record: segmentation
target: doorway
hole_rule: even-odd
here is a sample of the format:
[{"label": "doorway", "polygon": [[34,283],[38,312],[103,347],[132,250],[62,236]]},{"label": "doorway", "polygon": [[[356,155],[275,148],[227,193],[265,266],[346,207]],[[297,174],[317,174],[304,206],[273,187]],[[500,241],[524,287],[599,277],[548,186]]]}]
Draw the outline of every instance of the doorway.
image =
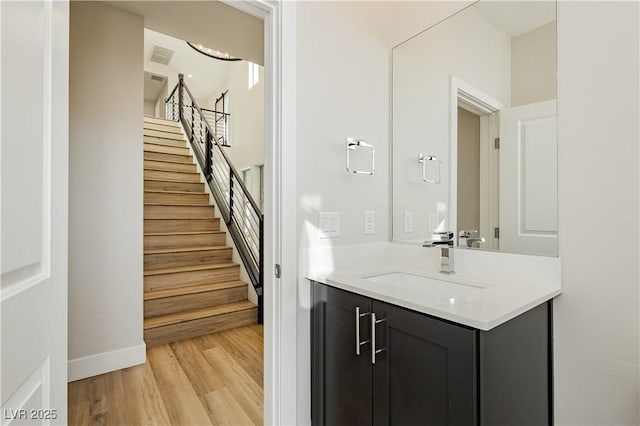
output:
[{"label": "doorway", "polygon": [[490,249],[498,249],[499,237],[495,230],[499,227],[499,178],[500,162],[499,151],[500,111],[504,106],[499,102],[454,76],[451,78],[450,169],[450,214],[449,221],[456,236],[463,231],[477,231],[472,237],[485,240],[476,242],[474,246]]},{"label": "doorway", "polygon": [[[279,218],[280,206],[273,202],[281,198],[273,195],[280,194],[280,176],[282,176],[282,165],[280,144],[282,128],[280,118],[281,111],[279,105],[279,91],[280,83],[278,78],[282,75],[278,72],[279,62],[279,57],[272,55],[277,55],[279,51],[279,45],[275,45],[274,38],[277,33],[275,25],[279,22],[278,17],[273,15],[275,9],[270,6],[258,5],[248,5],[256,11],[262,11],[262,19],[270,23],[266,25],[265,40],[268,46],[269,57],[267,66],[269,70],[267,78],[269,90],[267,104],[268,116],[266,128],[266,138],[270,144],[268,147],[264,164],[265,184],[265,236],[268,243],[265,249],[265,257],[264,264],[281,263],[281,239],[282,231]],[[278,291],[273,285],[274,280],[269,273],[265,273],[265,318],[266,328],[265,333],[266,341],[273,341],[269,337],[269,333],[278,334],[279,324],[274,322],[280,317],[279,312],[275,314],[274,304],[281,301]],[[273,349],[272,355],[266,355],[267,370],[278,367],[280,363],[267,360],[279,354],[274,345],[266,343],[267,348]],[[269,371],[266,378],[267,386],[273,386],[278,384],[269,381]],[[294,262],[290,262],[291,268],[289,272],[294,279]],[[277,382],[280,374],[272,374],[272,380]],[[288,221],[293,225],[295,221]],[[280,342],[274,338],[273,342]],[[267,391],[267,401],[269,396]],[[279,308],[278,304],[275,308]],[[267,353],[271,352],[267,349]]]}]

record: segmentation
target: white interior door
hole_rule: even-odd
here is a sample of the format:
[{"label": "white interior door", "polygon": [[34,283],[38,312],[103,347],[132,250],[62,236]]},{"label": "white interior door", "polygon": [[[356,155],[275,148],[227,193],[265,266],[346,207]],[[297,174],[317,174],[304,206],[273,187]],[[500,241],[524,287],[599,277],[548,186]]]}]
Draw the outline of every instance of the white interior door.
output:
[{"label": "white interior door", "polygon": [[499,246],[502,251],[547,255],[557,255],[558,222],[557,207],[557,163],[556,100],[551,100],[517,107],[500,111],[500,231]]},{"label": "white interior door", "polygon": [[0,5],[1,57],[0,75],[1,121],[1,202],[0,359],[1,366],[0,389],[1,405],[0,424],[65,424],[67,400],[67,239],[68,133],[68,2],[48,1],[1,1]]}]

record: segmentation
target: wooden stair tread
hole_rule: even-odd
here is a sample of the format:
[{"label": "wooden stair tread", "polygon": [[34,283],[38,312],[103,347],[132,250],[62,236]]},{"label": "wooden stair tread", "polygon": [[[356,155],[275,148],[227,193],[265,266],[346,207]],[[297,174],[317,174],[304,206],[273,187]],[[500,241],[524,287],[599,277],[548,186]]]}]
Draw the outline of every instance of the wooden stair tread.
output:
[{"label": "wooden stair tread", "polygon": [[[219,219],[220,218],[210,217],[180,217],[166,216],[168,217],[157,218],[153,217],[149,218],[150,217],[144,217],[144,220],[151,220],[155,221],[164,220],[178,220],[182,221],[185,220],[190,221],[194,220],[201,221],[205,221],[209,220],[214,221],[218,221]],[[182,205],[174,205],[171,207],[182,207]],[[208,206],[204,205],[202,206],[198,206],[201,207],[206,207]],[[208,207],[213,207],[214,206],[210,206]]]},{"label": "wooden stair tread", "polygon": [[203,246],[201,247],[186,247],[180,248],[158,249],[152,249],[144,250],[144,254],[155,254],[176,253],[195,252],[200,251],[223,250],[228,250],[232,248],[229,246]]},{"label": "wooden stair tread", "polygon": [[195,320],[203,318],[221,315],[234,312],[258,308],[255,304],[249,301],[244,301],[242,302],[236,302],[213,307],[171,314],[148,318],[144,320],[144,330]]},{"label": "wooden stair tread", "polygon": [[223,234],[226,232],[224,231],[181,231],[179,232],[152,232],[144,233],[144,236],[162,236],[183,235],[187,235],[210,234]]},{"label": "wooden stair tread", "polygon": [[[182,134],[181,128],[177,126],[169,125],[161,123],[153,123],[148,121],[144,121],[146,122],[143,122],[143,129],[148,130],[152,130],[173,133],[177,133]],[[167,129],[157,129],[152,126],[163,126],[169,128]]]},{"label": "wooden stair tread", "polygon": [[[180,162],[172,161],[164,159],[152,160],[148,159],[144,159],[144,162],[166,163],[167,164],[176,164],[183,165],[186,163]],[[188,165],[195,165],[195,163],[192,163]]]},{"label": "wooden stair tread", "polygon": [[[170,171],[166,170],[149,169],[145,168],[144,170],[152,170],[157,171],[163,173],[176,173],[185,174],[198,175],[199,177],[200,173],[198,172],[187,171],[173,170]],[[153,179],[155,178],[145,178],[146,180]]]},{"label": "wooden stair tread", "polygon": [[144,115],[143,117],[144,121],[152,123],[156,121],[163,125],[172,125],[176,127],[179,127],[179,123],[176,121],[164,118],[152,116]]},{"label": "wooden stair tread", "polygon": [[143,274],[145,276],[150,276],[161,275],[184,272],[199,271],[221,269],[239,266],[239,264],[233,262],[223,263],[203,265],[192,265],[179,267],[154,269],[150,270],[145,270]]},{"label": "wooden stair tread", "polygon": [[185,207],[214,207],[213,205],[207,204],[201,203],[203,204],[192,204],[194,203],[186,204],[176,204],[165,202],[148,202],[143,204],[145,205],[143,206],[157,206],[178,207],[180,208]]},{"label": "wooden stair tread", "polygon": [[169,155],[173,155],[181,157],[185,157],[183,160],[191,159],[192,160],[189,164],[183,161],[173,161],[169,159],[164,158],[162,159],[144,159],[144,161],[149,161],[167,163],[167,164],[194,165],[197,163],[193,162],[192,157],[189,155],[171,154],[167,154]]},{"label": "wooden stair tread", "polygon": [[153,300],[189,294],[194,294],[211,291],[221,290],[233,288],[243,287],[249,285],[245,282],[241,281],[230,281],[228,282],[214,283],[174,288],[144,292],[144,300]]},{"label": "wooden stair tread", "polygon": [[[176,183],[187,184],[201,184],[204,182],[194,182],[175,180],[167,179],[151,178],[145,177],[144,179],[145,181],[164,182]],[[192,173],[195,174],[199,174],[197,173]]]},{"label": "wooden stair tread", "polygon": [[196,195],[206,194],[205,190],[199,193],[197,192],[177,191],[171,191],[167,190],[167,191],[152,189],[154,190],[144,190],[145,193],[150,193],[171,194],[191,195],[198,194]]},{"label": "wooden stair tread", "polygon": [[[143,128],[143,136],[153,137],[163,139],[186,142],[182,134],[174,133],[166,131],[160,130],[154,130]],[[155,142],[149,141],[150,142],[145,141],[144,143],[149,143],[153,144]]]}]

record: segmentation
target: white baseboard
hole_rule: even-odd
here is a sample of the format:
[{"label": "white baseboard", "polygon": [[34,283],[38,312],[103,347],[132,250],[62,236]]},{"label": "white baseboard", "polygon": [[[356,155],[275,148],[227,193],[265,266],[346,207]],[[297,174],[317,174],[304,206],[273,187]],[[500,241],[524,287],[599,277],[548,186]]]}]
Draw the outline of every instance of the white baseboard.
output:
[{"label": "white baseboard", "polygon": [[146,357],[146,346],[144,342],[138,345],[107,352],[97,354],[71,360],[68,361],[68,382],[74,381],[137,365],[145,363]]}]

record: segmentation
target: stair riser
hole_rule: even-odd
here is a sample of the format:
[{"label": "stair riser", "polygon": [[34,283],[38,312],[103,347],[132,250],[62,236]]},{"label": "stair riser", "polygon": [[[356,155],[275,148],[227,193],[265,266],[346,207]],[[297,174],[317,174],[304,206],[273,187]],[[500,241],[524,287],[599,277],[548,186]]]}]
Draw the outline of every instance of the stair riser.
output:
[{"label": "stair riser", "polygon": [[232,258],[232,248],[224,248],[226,249],[207,250],[188,252],[153,254],[144,254],[144,269],[148,270],[196,265],[216,264],[223,263],[229,263]]},{"label": "stair riser", "polygon": [[183,248],[188,247],[218,246],[226,244],[226,235],[222,233],[220,234],[207,234],[185,235],[148,236],[144,236],[144,249],[150,249]]},{"label": "stair riser", "polygon": [[214,231],[219,231],[220,227],[220,223],[218,218],[213,218],[209,219],[144,219],[144,233],[176,232]]},{"label": "stair riser", "polygon": [[195,164],[185,164],[169,162],[156,161],[144,160],[144,168],[146,169],[159,170],[173,172],[193,173],[197,173],[197,168]]},{"label": "stair riser", "polygon": [[145,124],[157,124],[166,126],[170,126],[179,127],[179,125],[177,121],[169,120],[157,117],[153,117],[145,116],[143,122]]},{"label": "stair riser", "polygon": [[211,283],[217,283],[229,281],[235,281],[239,280],[239,265],[235,265],[228,267],[208,270],[179,272],[157,275],[153,275],[144,277],[144,291],[152,291],[170,288],[177,288],[187,286]]},{"label": "stair riser", "polygon": [[175,219],[188,219],[197,218],[206,219],[214,217],[214,206],[167,206],[145,205],[144,208],[144,219],[162,219],[166,218]]},{"label": "stair riser", "polygon": [[144,333],[144,339],[147,347],[158,345],[217,332],[246,325],[257,323],[257,308],[245,310],[189,321],[182,323],[169,325],[146,330]]},{"label": "stair riser", "polygon": [[194,164],[193,159],[190,153],[187,155],[180,155],[161,153],[144,151],[144,160],[153,160],[171,162],[187,164]]},{"label": "stair riser", "polygon": [[205,193],[178,194],[155,192],[145,192],[144,197],[144,203],[164,203],[173,205],[190,204],[194,204],[209,205],[209,195]]},{"label": "stair riser", "polygon": [[143,129],[143,135],[146,136],[156,137],[161,138],[167,139],[182,140],[183,142],[183,135],[169,132],[159,131],[155,130]]},{"label": "stair riser", "polygon": [[167,139],[155,137],[148,136],[144,136],[143,141],[145,143],[159,145],[174,147],[181,148],[187,148],[186,141],[182,140]]},{"label": "stair riser", "polygon": [[204,183],[174,182],[156,181],[150,180],[144,180],[144,190],[153,191],[174,191],[187,192],[204,193]]},{"label": "stair riser", "polygon": [[147,122],[146,121],[142,127],[146,130],[151,130],[160,131],[178,134],[181,134],[181,128],[178,126],[173,124],[169,125],[159,124]]},{"label": "stair riser", "polygon": [[166,146],[160,145],[143,143],[144,151],[151,152],[180,155],[187,156],[191,154],[188,148],[182,148]]},{"label": "stair riser", "polygon": [[248,294],[248,286],[244,286],[184,295],[152,300],[148,300],[144,302],[144,317],[148,318],[156,316],[210,307],[247,300]]},{"label": "stair riser", "polygon": [[164,171],[148,170],[144,170],[144,178],[147,179],[165,180],[170,181],[183,182],[196,183],[200,182],[200,174],[196,173],[188,173],[176,172]]}]

